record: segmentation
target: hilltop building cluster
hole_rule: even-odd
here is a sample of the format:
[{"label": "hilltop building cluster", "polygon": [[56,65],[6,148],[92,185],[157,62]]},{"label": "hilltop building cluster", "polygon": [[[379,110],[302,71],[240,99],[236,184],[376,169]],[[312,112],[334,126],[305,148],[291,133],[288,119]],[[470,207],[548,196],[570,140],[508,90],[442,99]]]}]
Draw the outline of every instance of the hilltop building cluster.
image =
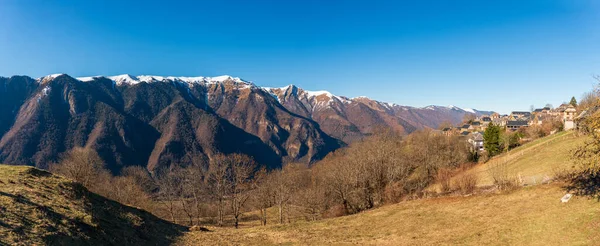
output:
[{"label": "hilltop building cluster", "polygon": [[[560,122],[562,125],[562,130],[570,130],[576,128],[577,110],[573,105],[565,103],[556,108],[547,107],[535,109],[531,111],[514,111],[507,115],[502,115],[495,113],[488,115],[482,115],[466,122],[459,126],[453,127],[447,127],[440,130],[447,136],[454,136],[458,135],[466,137],[468,142],[472,145],[473,149],[477,151],[484,151],[484,139],[483,134],[490,124],[502,127],[508,132],[514,132],[522,130],[529,127],[541,126],[546,122]],[[554,129],[550,134],[555,132],[559,129]]]}]

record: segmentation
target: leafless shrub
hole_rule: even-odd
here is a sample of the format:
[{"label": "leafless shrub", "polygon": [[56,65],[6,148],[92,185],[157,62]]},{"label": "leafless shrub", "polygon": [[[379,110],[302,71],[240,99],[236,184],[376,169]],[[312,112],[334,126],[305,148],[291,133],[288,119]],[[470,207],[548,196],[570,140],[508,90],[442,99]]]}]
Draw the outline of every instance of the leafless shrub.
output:
[{"label": "leafless shrub", "polygon": [[552,179],[556,180],[560,180],[564,181],[569,180],[577,173],[576,170],[577,169],[557,165],[553,166],[551,170],[552,172]]},{"label": "leafless shrub", "polygon": [[151,176],[149,172],[144,168],[140,166],[130,166],[122,169],[121,172],[121,176],[131,177],[145,192],[149,194],[153,192],[158,188],[156,182]]},{"label": "leafless shrub", "polygon": [[440,186],[440,191],[443,193],[447,193],[447,192],[451,191],[452,170],[451,170],[447,168],[440,168],[436,176],[436,179]]},{"label": "leafless shrub", "polygon": [[486,152],[484,152],[480,154],[478,160],[479,163],[485,163],[489,161],[490,159],[489,154]]},{"label": "leafless shrub", "polygon": [[76,147],[62,156],[60,162],[49,167],[50,171],[64,176],[77,182],[88,188],[93,184],[98,181],[97,177],[101,175],[101,173],[106,172],[103,161],[95,151],[87,148]]},{"label": "leafless shrub", "polygon": [[477,175],[473,173],[466,173],[457,177],[454,183],[454,188],[455,190],[459,190],[463,195],[472,194],[475,190],[477,185],[478,179]]},{"label": "leafless shrub", "polygon": [[511,173],[508,166],[508,162],[501,162],[499,161],[495,163],[491,163],[488,169],[489,174],[492,178],[497,189],[502,190],[510,190],[515,188],[519,186],[521,182],[519,180],[516,175]]}]

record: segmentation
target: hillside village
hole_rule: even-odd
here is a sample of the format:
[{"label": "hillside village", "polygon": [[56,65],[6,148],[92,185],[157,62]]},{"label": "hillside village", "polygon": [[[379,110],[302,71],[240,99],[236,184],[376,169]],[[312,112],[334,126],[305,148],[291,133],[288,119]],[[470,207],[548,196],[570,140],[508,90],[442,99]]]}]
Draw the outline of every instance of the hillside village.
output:
[{"label": "hillside village", "polygon": [[[483,115],[475,117],[472,119],[466,119],[461,125],[454,127],[445,127],[440,130],[445,136],[464,136],[471,145],[473,150],[479,152],[485,151],[484,146],[484,133],[490,125],[498,126],[506,132],[524,132],[529,128],[535,127],[540,128],[547,124],[548,133],[542,135],[550,135],[562,130],[567,131],[577,128],[576,120],[586,113],[585,111],[579,114],[576,108],[576,103],[562,103],[559,107],[555,108],[548,106],[541,108],[534,109],[531,111],[513,111],[508,115],[501,115],[497,113],[493,113],[490,115]],[[519,138],[519,144],[532,140],[528,134],[522,134]]]}]

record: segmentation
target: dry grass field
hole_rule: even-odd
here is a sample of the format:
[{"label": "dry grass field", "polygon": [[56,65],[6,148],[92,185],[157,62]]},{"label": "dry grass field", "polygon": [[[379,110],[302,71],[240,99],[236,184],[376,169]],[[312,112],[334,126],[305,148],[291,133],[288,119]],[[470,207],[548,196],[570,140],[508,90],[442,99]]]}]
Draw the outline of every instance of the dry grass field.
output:
[{"label": "dry grass field", "polygon": [[475,174],[478,178],[478,186],[488,186],[493,185],[493,179],[490,170],[499,166],[504,169],[511,175],[520,178],[525,185],[533,185],[538,184],[555,176],[556,172],[563,170],[567,170],[572,168],[571,155],[570,153],[573,148],[584,143],[587,137],[579,136],[573,131],[563,132],[533,141],[496,157],[485,163],[479,164],[466,172]]},{"label": "dry grass field", "polygon": [[[540,184],[544,176],[552,176],[557,167],[569,167],[569,150],[584,142],[586,138],[567,132],[534,141],[466,171],[478,174],[481,190],[474,195],[464,196],[457,195],[401,202],[353,215],[309,222],[295,214],[291,224],[276,225],[277,215],[274,208],[269,211],[269,226],[260,226],[255,213],[247,213],[242,221],[241,229],[209,227],[210,232],[182,232],[181,228],[159,219],[146,212],[122,205],[89,192],[85,188],[61,177],[30,167],[8,166],[0,165],[0,245],[39,245],[63,242],[73,245],[116,244],[125,245],[169,244],[174,241],[178,245],[450,245],[600,245],[600,202],[583,197],[574,196],[568,203],[561,203],[560,199],[566,192],[561,183]],[[510,191],[497,191],[486,188],[493,183],[488,169],[502,162],[511,173],[523,178],[527,186]]]},{"label": "dry grass field", "polygon": [[600,240],[600,202],[581,197],[574,197],[567,203],[561,203],[560,198],[566,193],[559,184],[530,186],[508,193],[478,195],[466,197],[447,197],[410,201],[384,207],[355,215],[312,222],[299,222],[283,225],[262,226],[240,229],[210,227],[213,232],[189,232],[178,241],[179,245],[273,245],[277,244],[302,245],[354,244],[363,245],[597,245]]},{"label": "dry grass field", "polygon": [[445,197],[408,201],[349,216],[312,222],[300,221],[283,225],[256,226],[250,221],[243,229],[219,228],[211,227],[212,232],[189,232],[177,242],[181,245],[335,245],[341,244],[366,245],[600,245],[600,202],[583,197],[574,197],[567,203],[561,203],[560,199],[566,192],[561,183],[541,184],[543,180],[554,175],[557,169],[570,167],[570,150],[585,141],[585,137],[578,137],[572,132],[564,132],[534,141],[493,159],[488,163],[475,166],[466,172],[477,173],[480,187],[491,186],[493,182],[488,169],[501,163],[514,175],[518,175],[527,186],[513,191],[497,192],[481,192],[477,195]]}]

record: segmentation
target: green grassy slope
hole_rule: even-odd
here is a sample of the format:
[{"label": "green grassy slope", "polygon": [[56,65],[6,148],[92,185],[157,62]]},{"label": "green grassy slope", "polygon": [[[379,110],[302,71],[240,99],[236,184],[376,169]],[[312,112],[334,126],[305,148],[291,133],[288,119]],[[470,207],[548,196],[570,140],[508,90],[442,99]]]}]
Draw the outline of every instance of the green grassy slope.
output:
[{"label": "green grassy slope", "polygon": [[180,235],[183,228],[162,220],[144,211],[123,205],[90,192],[83,187],[64,178],[30,167],[0,165],[0,245],[169,245],[174,238]]}]

